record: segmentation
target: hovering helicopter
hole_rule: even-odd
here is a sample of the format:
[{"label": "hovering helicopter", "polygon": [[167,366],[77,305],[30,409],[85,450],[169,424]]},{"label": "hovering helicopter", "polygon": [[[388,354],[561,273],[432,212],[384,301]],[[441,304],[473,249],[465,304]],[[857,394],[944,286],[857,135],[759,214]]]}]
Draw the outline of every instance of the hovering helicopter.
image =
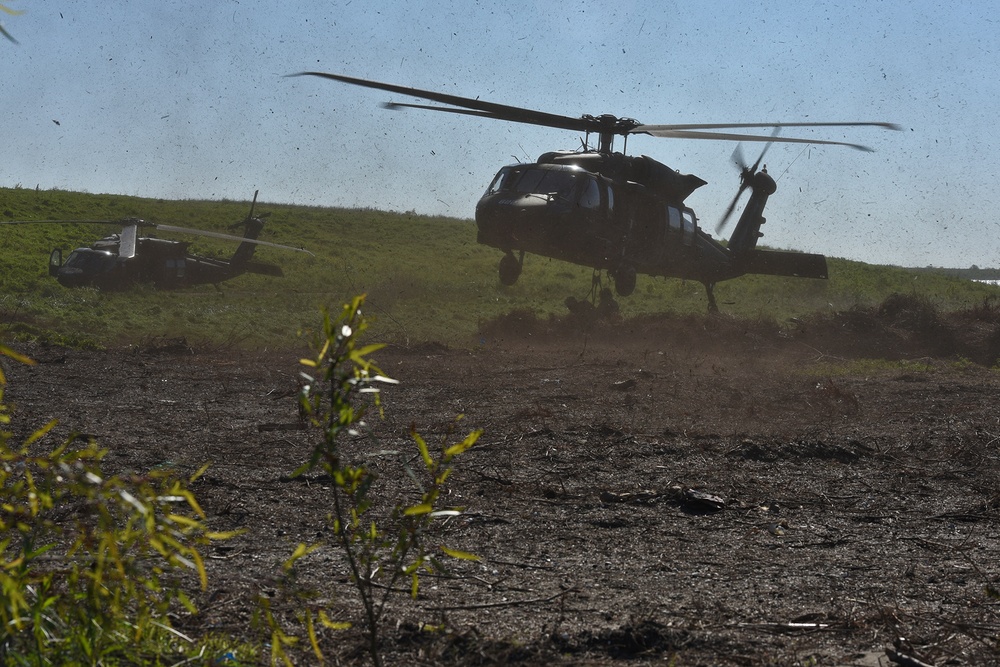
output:
[{"label": "hovering helicopter", "polygon": [[[839,145],[870,152],[866,146],[846,142],[776,136],[784,127],[872,127],[901,130],[897,125],[883,122],[821,122],[652,125],[610,115],[570,117],[413,88],[322,72],[306,71],[289,76],[312,76],[419,98],[450,106],[386,102],[387,109],[417,108],[585,132],[583,150],[545,152],[534,162],[501,167],[476,206],[477,241],[503,251],[498,276],[504,285],[513,285],[521,274],[526,252],[594,268],[591,300],[596,298],[601,272],[606,272],[620,297],[634,292],[637,273],[694,280],[705,285],[710,311],[717,311],[713,288],[717,282],[751,274],[827,279],[826,258],[822,255],[757,248],[766,200],[776,191],[776,183],[760,162],[773,142]],[[706,182],[695,175],[683,174],[645,155],[630,156],[612,149],[616,135],[626,139],[635,133],[667,138],[767,142],[754,164],[746,164],[738,147],[733,159],[740,171],[740,187],[715,231],[721,233],[745,190],[752,193],[727,243],[721,243],[700,228],[694,211],[683,201]],[[774,133],[768,136],[717,131],[773,127]],[[597,148],[589,148],[590,134],[598,136]]]},{"label": "hovering helicopter", "polygon": [[[252,260],[256,247],[263,245],[312,254],[304,249],[258,240],[258,236],[264,225],[263,218],[253,216],[259,190],[254,196],[250,211],[244,220],[230,227],[244,226],[244,236],[238,236],[155,223],[132,217],[121,219],[122,231],[94,242],[88,247],[75,248],[63,262],[61,249],[53,249],[49,259],[49,274],[66,287],[91,286],[106,290],[122,289],[136,283],[150,283],[160,289],[173,289],[208,283],[217,284],[247,272],[279,277],[284,274],[279,266]],[[241,243],[229,260],[201,256],[187,253],[189,242],[138,236],[141,228],[152,228],[159,231],[189,234],[235,241]],[[115,224],[105,220],[78,220],[74,221],[9,221],[1,224]]]}]

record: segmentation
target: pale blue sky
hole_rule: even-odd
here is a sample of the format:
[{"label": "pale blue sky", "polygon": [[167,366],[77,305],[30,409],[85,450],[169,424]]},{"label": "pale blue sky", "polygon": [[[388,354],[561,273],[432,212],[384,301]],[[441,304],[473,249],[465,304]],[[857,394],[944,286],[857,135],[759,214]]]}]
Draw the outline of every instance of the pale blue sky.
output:
[{"label": "pale blue sky", "polygon": [[[874,120],[901,123],[905,132],[852,129],[797,134],[870,144],[875,154],[822,146],[774,145],[764,160],[779,186],[768,207],[764,243],[872,262],[924,266],[1000,266],[999,188],[1000,144],[994,121],[1000,104],[1000,28],[990,2],[933,3],[866,0],[827,2],[526,1],[510,3],[465,0],[397,1],[124,0],[115,3],[5,0],[26,13],[2,21],[20,44],[0,40],[0,102],[5,110],[0,185],[68,189],[157,197],[249,199],[258,187],[263,201],[414,211],[472,219],[475,203],[499,166],[581,143],[573,132],[413,110],[385,111],[379,104],[402,97],[313,78],[283,78],[300,70],[321,70],[568,115],[613,113],[646,123]],[[687,199],[710,232],[739,184],[730,143],[635,137],[627,147],[710,182]],[[752,161],[758,145],[746,144],[743,151]]]}]

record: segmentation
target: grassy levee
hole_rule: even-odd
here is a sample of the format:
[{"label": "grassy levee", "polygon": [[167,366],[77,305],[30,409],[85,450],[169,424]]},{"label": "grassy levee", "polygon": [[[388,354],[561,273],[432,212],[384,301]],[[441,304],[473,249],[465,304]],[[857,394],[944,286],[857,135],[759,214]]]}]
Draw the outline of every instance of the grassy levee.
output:
[{"label": "grassy levee", "polygon": [[[513,287],[502,287],[496,274],[500,251],[476,244],[474,223],[468,220],[384,212],[272,204],[258,200],[257,214],[270,213],[261,240],[308,248],[315,257],[262,246],[257,258],[283,266],[284,278],[246,275],[224,283],[167,292],[141,286],[120,292],[64,288],[47,275],[47,254],[56,247],[68,250],[120,229],[115,225],[0,225],[0,325],[10,338],[34,338],[75,345],[141,344],[152,339],[184,337],[192,344],[255,348],[298,347],[298,332],[315,327],[321,306],[336,311],[355,294],[366,293],[372,338],[406,344],[432,340],[456,346],[476,346],[478,323],[515,309],[533,310],[539,317],[565,313],[565,297],[584,298],[590,286],[591,270],[536,256],[528,256],[521,279]],[[749,276],[717,285],[716,294],[723,311],[734,315],[783,321],[790,317],[879,303],[894,292],[919,294],[944,310],[969,307],[1000,295],[998,288],[944,275],[830,259],[830,281]],[[0,220],[44,220],[117,219],[133,215],[155,222],[232,233],[229,227],[247,214],[250,202],[167,200],[46,190],[0,188]],[[620,301],[623,315],[705,312],[706,302],[700,283],[640,276],[635,294]],[[174,237],[191,243],[192,252],[228,258],[235,244],[199,237]]]}]

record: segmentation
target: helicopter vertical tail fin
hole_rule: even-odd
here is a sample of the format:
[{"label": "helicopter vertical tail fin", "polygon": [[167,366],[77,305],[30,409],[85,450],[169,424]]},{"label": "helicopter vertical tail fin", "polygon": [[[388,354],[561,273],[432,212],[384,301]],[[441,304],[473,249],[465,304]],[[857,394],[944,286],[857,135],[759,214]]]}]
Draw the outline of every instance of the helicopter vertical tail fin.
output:
[{"label": "helicopter vertical tail fin", "polygon": [[[251,260],[258,245],[254,243],[242,242],[237,248],[230,261],[231,266],[235,268],[244,268]],[[251,241],[256,240],[264,224],[264,222],[258,218],[250,218],[243,223],[247,229],[244,234],[244,238]]]},{"label": "helicopter vertical tail fin", "polygon": [[[257,239],[264,225],[264,221],[260,218],[254,217],[254,210],[259,190],[256,190],[254,195],[250,210],[247,216],[240,224],[244,226],[244,238],[252,241]],[[235,269],[240,270],[244,270],[251,260],[256,249],[257,243],[242,242],[236,249],[230,261],[230,265]]]},{"label": "helicopter vertical tail fin", "polygon": [[764,208],[770,195],[776,190],[776,185],[765,168],[749,177],[749,186],[752,190],[750,198],[744,210],[728,243],[728,247],[732,253],[738,257],[746,255],[755,250],[758,241],[761,236],[760,227],[766,221],[763,215]]}]

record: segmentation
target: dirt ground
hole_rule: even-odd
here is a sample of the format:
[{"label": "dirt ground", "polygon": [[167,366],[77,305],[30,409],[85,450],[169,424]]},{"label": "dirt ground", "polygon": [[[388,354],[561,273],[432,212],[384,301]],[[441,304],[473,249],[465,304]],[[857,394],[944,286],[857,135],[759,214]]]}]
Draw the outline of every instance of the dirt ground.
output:
[{"label": "dirt ground", "polygon": [[[461,413],[460,433],[480,427],[485,434],[460,463],[448,502],[466,509],[443,528],[447,545],[479,554],[480,563],[456,563],[448,576],[426,577],[417,601],[400,596],[389,611],[383,646],[388,664],[649,665],[977,665],[1000,664],[1000,564],[1000,374],[993,369],[1000,351],[1000,318],[991,307],[944,316],[913,299],[899,298],[876,309],[850,311],[784,326],[719,317],[653,317],[621,322],[543,321],[519,312],[487,324],[466,350],[431,344],[383,349],[374,359],[401,384],[384,391],[385,418],[370,421],[376,438],[345,443],[345,449],[380,471],[385,498],[407,493],[412,484],[385,449],[416,455],[408,434],[411,423],[431,440],[440,439]],[[316,475],[288,476],[308,456],[315,434],[295,429],[298,354],[199,349],[180,341],[150,341],[147,346],[99,352],[29,346],[38,366],[4,365],[21,432],[58,417],[56,440],[74,430],[86,432],[109,450],[106,466],[114,472],[167,466],[188,474],[210,460],[211,468],[193,487],[214,529],[248,531],[208,552],[209,589],[199,597],[201,614],[176,620],[185,632],[219,631],[248,637],[255,598],[263,595],[290,625],[298,605],[283,584],[280,565],[300,542],[324,544],[302,560],[297,583],[334,607],[339,619],[361,620],[343,562],[330,537],[328,480]],[[364,664],[359,631],[323,632],[322,643],[332,664]],[[420,623],[444,624],[442,632],[420,631]]]}]

